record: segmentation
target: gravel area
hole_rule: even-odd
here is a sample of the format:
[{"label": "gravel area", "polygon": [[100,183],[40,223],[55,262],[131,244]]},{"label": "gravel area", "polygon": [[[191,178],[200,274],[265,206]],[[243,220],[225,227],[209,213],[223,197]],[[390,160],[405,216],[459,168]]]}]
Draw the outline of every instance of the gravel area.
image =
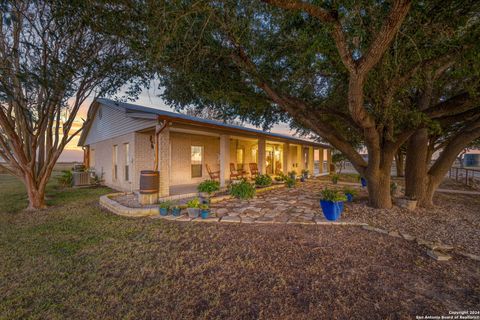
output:
[{"label": "gravel area", "polygon": [[[391,210],[374,209],[367,206],[367,190],[357,187],[359,194],[353,203],[345,203],[345,208],[340,221],[359,222],[364,222],[376,227],[406,233],[425,240],[453,245],[459,249],[474,254],[480,254],[480,197],[473,195],[449,194],[437,193],[434,200],[436,207],[429,209],[419,209],[411,211],[394,206]],[[213,211],[218,216],[237,216],[266,221],[281,222],[294,221],[317,221],[323,217],[319,204],[319,192],[327,186],[331,188],[344,188],[340,185],[333,185],[323,180],[311,180],[307,182],[298,184],[296,188],[291,189],[285,188],[270,191],[259,195],[255,199],[242,201],[235,199],[229,200],[213,205]]]},{"label": "gravel area", "polygon": [[390,210],[383,210],[370,208],[366,204],[366,197],[358,200],[351,208],[348,208],[344,218],[358,220],[362,221],[374,226],[391,230],[395,230],[410,234],[428,241],[440,242],[454,246],[461,250],[478,255],[480,254],[480,197],[475,195],[450,194],[444,193],[437,193],[434,198],[435,207],[430,209],[417,208],[415,211],[410,211],[397,207]]}]

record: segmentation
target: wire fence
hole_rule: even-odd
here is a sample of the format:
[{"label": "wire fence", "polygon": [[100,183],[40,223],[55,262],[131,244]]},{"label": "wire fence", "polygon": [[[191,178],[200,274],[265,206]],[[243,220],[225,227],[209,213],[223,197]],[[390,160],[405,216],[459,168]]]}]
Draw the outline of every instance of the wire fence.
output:
[{"label": "wire fence", "polygon": [[471,186],[475,185],[480,184],[480,169],[463,168],[459,167],[451,167],[448,174],[449,178],[454,179],[454,180]]}]

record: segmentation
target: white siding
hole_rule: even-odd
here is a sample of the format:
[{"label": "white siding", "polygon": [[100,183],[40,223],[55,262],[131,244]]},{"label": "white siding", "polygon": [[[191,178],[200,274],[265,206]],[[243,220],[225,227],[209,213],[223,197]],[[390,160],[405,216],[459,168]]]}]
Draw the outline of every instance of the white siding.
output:
[{"label": "white siding", "polygon": [[[139,176],[137,176],[137,172],[131,169],[130,170],[130,174],[129,181],[126,181],[124,171],[126,158],[124,144],[129,142],[129,165],[131,168],[135,167],[134,157],[135,153],[135,133],[130,133],[125,135],[124,135],[92,144],[89,146],[96,151],[92,155],[94,159],[92,167],[98,176],[103,176],[104,184],[114,189],[129,192],[133,191],[137,188]],[[117,179],[113,179],[113,146],[118,145],[118,156],[117,160],[118,170],[118,175]]]},{"label": "white siding", "polygon": [[[146,128],[155,126],[156,122],[155,120],[132,118],[126,115],[126,113],[118,109],[104,105],[100,105],[95,116],[92,124],[85,140],[85,145],[89,145],[112,138],[117,137]],[[101,111],[101,117],[98,115]]]}]

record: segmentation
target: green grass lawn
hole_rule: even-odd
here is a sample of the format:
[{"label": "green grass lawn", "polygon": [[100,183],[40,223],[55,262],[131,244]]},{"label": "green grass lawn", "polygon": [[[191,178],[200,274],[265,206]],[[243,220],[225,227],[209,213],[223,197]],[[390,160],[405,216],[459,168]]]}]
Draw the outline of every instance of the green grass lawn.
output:
[{"label": "green grass lawn", "polygon": [[48,189],[49,209],[37,212],[25,212],[26,196],[19,180],[0,174],[0,319],[143,319],[147,318],[168,319],[286,319],[355,318],[384,319],[394,314],[401,318],[412,317],[416,314],[447,314],[449,310],[472,310],[479,306],[480,298],[478,263],[468,260],[438,263],[425,256],[424,252],[410,242],[381,235],[353,227],[333,227],[278,225],[234,225],[172,222],[147,218],[133,219],[116,216],[98,207],[98,196],[110,192],[108,188],[78,189],[58,189],[53,182]]}]

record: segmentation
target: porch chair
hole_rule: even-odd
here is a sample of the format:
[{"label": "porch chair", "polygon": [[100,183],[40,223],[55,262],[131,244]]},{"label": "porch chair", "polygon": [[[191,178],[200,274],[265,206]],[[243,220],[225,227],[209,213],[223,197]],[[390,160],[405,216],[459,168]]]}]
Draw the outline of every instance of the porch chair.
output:
[{"label": "porch chair", "polygon": [[243,170],[241,171],[237,170],[234,163],[230,163],[230,180],[237,180],[242,179],[244,178],[244,174]]},{"label": "porch chair", "polygon": [[258,168],[257,163],[249,163],[249,166],[251,178],[254,178],[259,175],[259,171]]},{"label": "porch chair", "polygon": [[211,180],[219,180],[220,178],[220,171],[212,171],[209,165],[205,163],[206,169],[209,175]]}]

